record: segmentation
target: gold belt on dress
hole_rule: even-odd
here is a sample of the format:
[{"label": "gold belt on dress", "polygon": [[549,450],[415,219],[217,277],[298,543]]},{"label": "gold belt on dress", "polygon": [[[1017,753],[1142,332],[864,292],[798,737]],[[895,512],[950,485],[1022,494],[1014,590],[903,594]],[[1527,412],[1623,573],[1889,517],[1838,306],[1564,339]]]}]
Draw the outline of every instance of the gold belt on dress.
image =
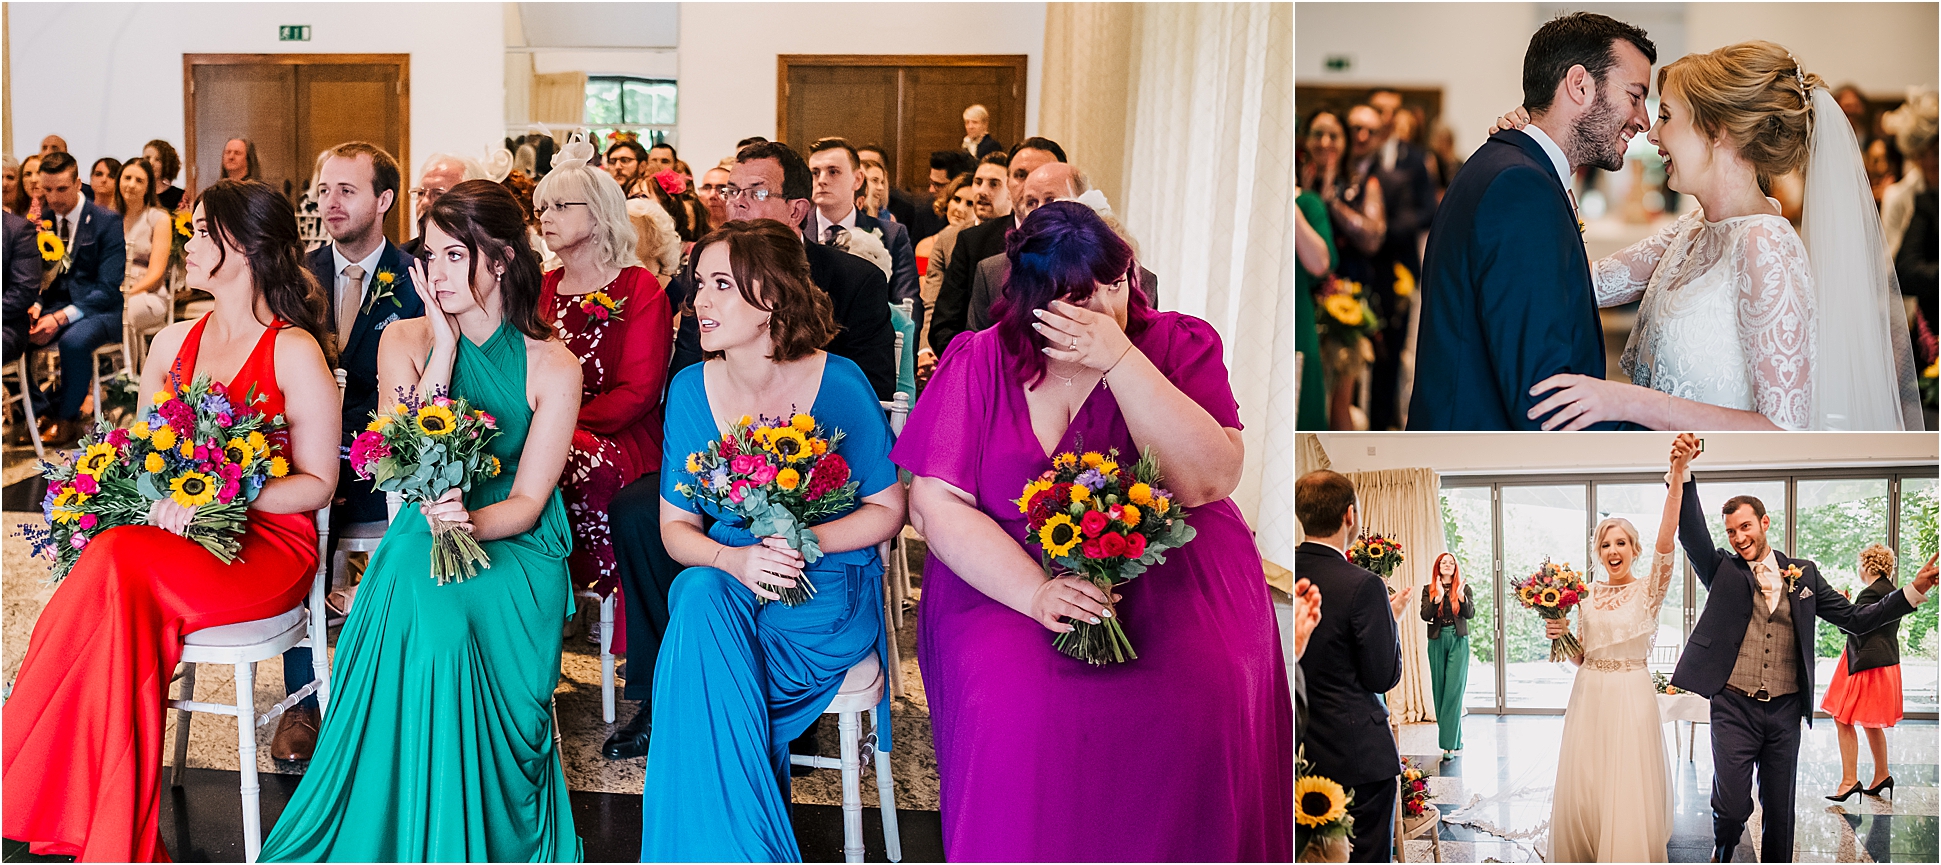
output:
[{"label": "gold belt on dress", "polygon": [[1618,672],[1645,669],[1647,665],[1646,661],[1642,659],[1589,659],[1584,662],[1584,666],[1606,672]]}]

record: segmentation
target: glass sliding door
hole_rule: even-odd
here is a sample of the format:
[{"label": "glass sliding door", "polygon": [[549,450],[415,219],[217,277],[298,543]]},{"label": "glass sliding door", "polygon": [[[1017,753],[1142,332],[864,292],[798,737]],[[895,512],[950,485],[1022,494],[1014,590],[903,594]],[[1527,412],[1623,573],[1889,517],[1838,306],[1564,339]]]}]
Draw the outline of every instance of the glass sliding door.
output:
[{"label": "glass sliding door", "polygon": [[1587,483],[1564,485],[1502,485],[1501,494],[1502,577],[1505,582],[1504,639],[1505,688],[1504,703],[1507,709],[1560,710],[1566,707],[1573,682],[1574,670],[1569,664],[1549,662],[1550,642],[1545,636],[1543,619],[1509,600],[1507,585],[1532,573],[1547,559],[1581,570],[1588,564],[1589,534]]},{"label": "glass sliding door", "polygon": [[[1937,642],[1937,604],[1930,600],[1901,621],[1900,632],[1904,710],[1908,712],[1933,712],[1941,709],[1941,700],[1937,699]],[[1937,481],[1935,477],[1903,477],[1900,482],[1897,533],[1897,585],[1906,585],[1937,549]]]},{"label": "glass sliding door", "polygon": [[[1471,658],[1464,705],[1472,709],[1493,711],[1497,708],[1496,641],[1498,609],[1494,570],[1495,550],[1491,487],[1443,487],[1441,505],[1447,549],[1455,555],[1463,579],[1473,593],[1476,614],[1470,625]],[[1405,624],[1413,616],[1419,618],[1416,610],[1404,613]]]},{"label": "glass sliding door", "polygon": [[[1796,522],[1792,555],[1814,561],[1822,577],[1834,588],[1852,597],[1866,584],[1859,574],[1858,553],[1872,543],[1888,543],[1889,481],[1884,478],[1871,479],[1801,480],[1797,482]],[[1846,642],[1846,634],[1823,619],[1816,624],[1816,692],[1812,703],[1819,707]]]},{"label": "glass sliding door", "polygon": [[[1600,482],[1595,485],[1597,521],[1612,517],[1624,518],[1632,523],[1638,532],[1641,552],[1632,572],[1638,579],[1648,579],[1651,574],[1667,490],[1663,483],[1612,483]],[[1685,614],[1684,602],[1687,579],[1684,554],[1673,538],[1671,582],[1659,613],[1659,627],[1649,665],[1652,671],[1670,674],[1683,647]],[[1607,578],[1603,561],[1594,563],[1596,580]],[[1593,579],[1593,573],[1586,572],[1586,579]]]}]

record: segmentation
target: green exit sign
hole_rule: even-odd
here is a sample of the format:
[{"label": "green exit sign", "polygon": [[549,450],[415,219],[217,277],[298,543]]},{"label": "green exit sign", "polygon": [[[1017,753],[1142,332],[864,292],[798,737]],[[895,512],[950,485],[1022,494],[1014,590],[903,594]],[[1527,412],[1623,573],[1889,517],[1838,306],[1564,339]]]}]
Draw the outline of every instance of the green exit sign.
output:
[{"label": "green exit sign", "polygon": [[285,25],[279,27],[279,41],[310,41],[312,28],[308,25]]},{"label": "green exit sign", "polygon": [[1327,55],[1324,61],[1324,67],[1328,72],[1341,73],[1351,71],[1353,64],[1353,58],[1349,55]]}]

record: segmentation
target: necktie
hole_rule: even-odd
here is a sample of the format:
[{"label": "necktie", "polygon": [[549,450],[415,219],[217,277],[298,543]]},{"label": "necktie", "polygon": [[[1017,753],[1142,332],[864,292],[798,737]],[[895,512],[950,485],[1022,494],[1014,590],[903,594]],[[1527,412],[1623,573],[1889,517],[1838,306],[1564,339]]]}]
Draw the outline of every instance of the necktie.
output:
[{"label": "necktie", "polygon": [[842,225],[829,225],[826,230],[826,244],[845,251],[849,249],[848,231]]},{"label": "necktie", "polygon": [[1771,569],[1763,562],[1754,563],[1753,571],[1758,580],[1762,595],[1767,604],[1769,611],[1775,608],[1776,604],[1773,595],[1773,589],[1769,584],[1767,577]]},{"label": "necktie", "polygon": [[57,230],[63,244],[71,245],[72,237],[69,231],[69,222],[68,217],[63,215],[58,217]]},{"label": "necktie", "polygon": [[361,301],[363,268],[353,263],[343,269],[344,283],[340,290],[337,308],[337,334],[340,351],[345,344],[357,316]]}]

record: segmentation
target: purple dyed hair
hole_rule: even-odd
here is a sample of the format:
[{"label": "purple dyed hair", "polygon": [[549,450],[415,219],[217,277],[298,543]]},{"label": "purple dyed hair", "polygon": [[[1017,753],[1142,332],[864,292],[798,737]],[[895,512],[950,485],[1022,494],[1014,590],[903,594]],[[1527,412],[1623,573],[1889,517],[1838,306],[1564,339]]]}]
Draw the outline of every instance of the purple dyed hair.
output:
[{"label": "purple dyed hair", "polygon": [[1058,201],[1038,207],[1009,237],[1005,248],[1010,267],[1002,289],[991,310],[1002,346],[1029,387],[1035,388],[1046,375],[1046,357],[1042,350],[1050,344],[1033,327],[1035,310],[1044,309],[1055,299],[1082,306],[1089,301],[1100,283],[1111,284],[1123,279],[1128,281],[1126,333],[1134,338],[1145,329],[1154,314],[1139,283],[1139,270],[1131,247],[1088,206],[1070,201]]}]

